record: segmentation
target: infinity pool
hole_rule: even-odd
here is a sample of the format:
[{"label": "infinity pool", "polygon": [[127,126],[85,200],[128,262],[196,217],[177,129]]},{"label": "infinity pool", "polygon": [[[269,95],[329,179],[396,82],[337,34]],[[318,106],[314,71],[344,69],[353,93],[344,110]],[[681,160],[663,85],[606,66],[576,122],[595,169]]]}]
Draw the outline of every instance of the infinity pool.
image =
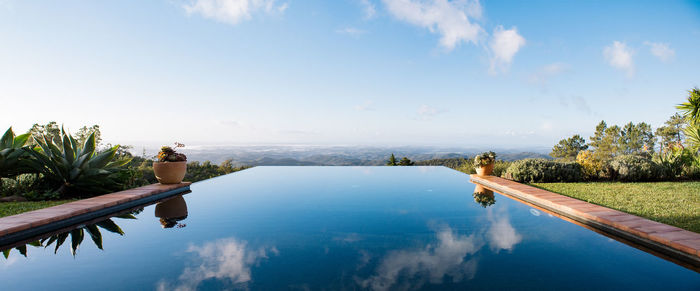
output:
[{"label": "infinity pool", "polygon": [[117,217],[64,234],[45,238],[41,245],[11,250],[7,258],[0,258],[0,290],[191,290],[195,289],[306,290],[523,289],[631,289],[700,290],[700,274],[501,195],[473,195],[475,187],[465,174],[442,167],[258,167],[193,184],[191,193]]}]

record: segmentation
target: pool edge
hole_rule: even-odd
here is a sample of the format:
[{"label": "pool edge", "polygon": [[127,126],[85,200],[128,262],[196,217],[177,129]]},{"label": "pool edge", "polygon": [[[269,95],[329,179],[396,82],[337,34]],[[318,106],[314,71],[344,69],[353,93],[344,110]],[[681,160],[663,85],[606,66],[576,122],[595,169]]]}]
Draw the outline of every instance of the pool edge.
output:
[{"label": "pool edge", "polygon": [[183,182],[178,184],[165,185],[161,184],[154,184],[98,196],[54,206],[0,218],[0,246],[9,245],[22,240],[94,219],[172,196],[185,193],[190,191],[191,182]]},{"label": "pool edge", "polygon": [[469,179],[475,183],[550,211],[611,234],[633,242],[681,261],[700,267],[700,248],[687,243],[700,241],[700,234],[681,229],[676,227],[653,221],[637,216],[587,202],[494,176],[488,176],[484,177],[472,174]]}]

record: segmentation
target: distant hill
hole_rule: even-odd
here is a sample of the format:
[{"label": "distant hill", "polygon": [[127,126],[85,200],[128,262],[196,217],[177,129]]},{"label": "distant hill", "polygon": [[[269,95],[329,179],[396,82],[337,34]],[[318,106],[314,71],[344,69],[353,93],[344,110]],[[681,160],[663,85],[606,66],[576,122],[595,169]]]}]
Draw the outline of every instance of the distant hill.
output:
[{"label": "distant hill", "polygon": [[[419,165],[441,165],[456,167],[465,159],[470,160],[477,154],[486,151],[482,149],[457,148],[419,147],[367,147],[345,146],[227,146],[213,147],[194,146],[183,150],[190,161],[210,161],[217,164],[229,159],[233,161],[234,166],[265,166],[269,165],[292,166],[319,166],[323,165],[336,166],[371,166],[384,165],[389,156],[393,153],[397,158],[406,157],[414,161]],[[527,158],[549,158],[545,153],[534,150],[527,151],[517,150],[502,150],[494,149],[499,159],[509,161]]]}]

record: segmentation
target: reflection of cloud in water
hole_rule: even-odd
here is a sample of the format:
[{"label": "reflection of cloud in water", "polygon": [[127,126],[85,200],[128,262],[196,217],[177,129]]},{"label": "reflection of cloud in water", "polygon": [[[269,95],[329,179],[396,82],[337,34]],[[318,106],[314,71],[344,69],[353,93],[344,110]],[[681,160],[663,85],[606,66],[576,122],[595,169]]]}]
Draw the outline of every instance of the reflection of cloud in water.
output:
[{"label": "reflection of cloud in water", "polygon": [[396,289],[408,289],[419,288],[428,281],[434,284],[440,284],[446,275],[450,276],[454,282],[472,278],[476,271],[477,264],[475,259],[464,260],[466,256],[473,254],[484,244],[473,235],[465,236],[453,233],[449,227],[437,233],[438,245],[427,245],[424,249],[409,251],[392,251],[385,257],[377,268],[377,274],[367,279],[357,281],[364,288],[369,288],[377,290]]},{"label": "reflection of cloud in water", "polygon": [[512,251],[515,245],[522,241],[522,236],[518,234],[511,224],[509,218],[504,210],[498,215],[494,216],[493,212],[489,209],[487,216],[488,219],[492,224],[487,232],[487,236],[491,249],[497,252],[501,250],[505,250]]},{"label": "reflection of cloud in water", "polygon": [[169,286],[166,282],[162,281],[158,284],[158,290],[195,290],[200,283],[205,280],[214,278],[222,281],[226,281],[238,286],[245,287],[246,282],[251,281],[251,265],[257,264],[263,259],[268,258],[267,253],[270,252],[278,256],[279,252],[275,247],[269,248],[260,248],[256,250],[252,250],[246,246],[246,242],[237,240],[233,238],[227,238],[205,243],[201,246],[194,245],[189,247],[187,252],[194,253],[196,267],[187,267],[179,277],[179,284],[176,286]]}]

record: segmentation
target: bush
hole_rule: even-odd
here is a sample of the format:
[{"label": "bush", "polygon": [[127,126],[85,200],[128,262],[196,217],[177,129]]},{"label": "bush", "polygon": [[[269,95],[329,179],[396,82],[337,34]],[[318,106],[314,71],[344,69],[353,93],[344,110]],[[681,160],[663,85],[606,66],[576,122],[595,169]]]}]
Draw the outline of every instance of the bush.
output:
[{"label": "bush", "polygon": [[511,162],[498,160],[498,161],[495,162],[493,171],[493,175],[498,177],[502,177],[506,172],[507,168],[513,163]]},{"label": "bush", "polygon": [[596,180],[601,178],[605,178],[609,176],[609,167],[607,162],[597,157],[592,151],[588,150],[584,150],[579,153],[576,158],[576,162],[582,166],[583,175],[585,180]]},{"label": "bush", "polygon": [[632,182],[643,181],[652,181],[664,179],[664,169],[660,166],[652,161],[649,157],[641,155],[633,155],[623,155],[615,157],[610,164],[613,171],[613,178],[622,181]]},{"label": "bush", "polygon": [[523,159],[525,160],[516,161],[511,164],[506,171],[505,177],[520,182],[530,183],[543,182],[574,182],[581,181],[583,177],[583,173],[581,165],[574,163],[566,163],[546,160],[544,159]]}]

